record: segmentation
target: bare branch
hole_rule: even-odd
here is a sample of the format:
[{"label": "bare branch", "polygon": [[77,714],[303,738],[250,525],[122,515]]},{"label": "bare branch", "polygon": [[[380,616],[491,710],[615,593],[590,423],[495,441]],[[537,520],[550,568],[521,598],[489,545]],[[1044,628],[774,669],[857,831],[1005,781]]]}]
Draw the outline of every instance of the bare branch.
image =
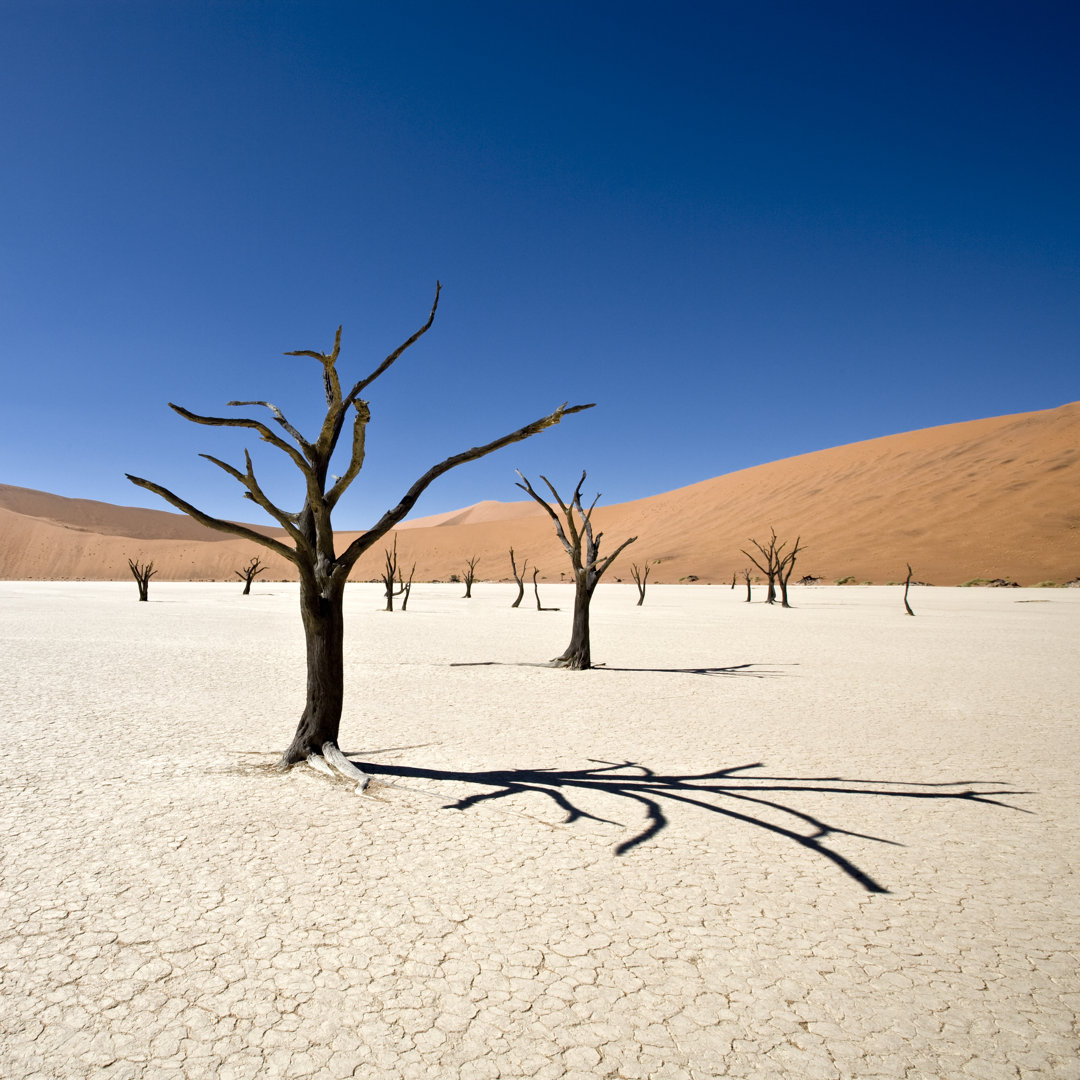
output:
[{"label": "bare branch", "polygon": [[[564,531],[562,522],[550,504],[535,491],[528,480],[519,470],[515,470],[523,482],[515,485],[528,493],[547,512],[554,522],[558,538],[572,559],[574,550]],[[557,501],[568,516],[569,512],[562,503],[561,499],[547,478],[541,477],[553,492]]]},{"label": "bare branch", "polygon": [[182,407],[170,402],[169,406],[182,417],[193,422],[210,426],[233,427],[243,427],[256,430],[262,439],[289,455],[306,476],[310,475],[310,465],[298,450],[277,435],[263,423],[249,418],[231,418],[209,417],[193,413]]},{"label": "bare branch", "polygon": [[605,560],[596,572],[598,580],[604,574],[619,554],[628,546],[637,540],[637,536],[629,538],[625,541],[610,555]]},{"label": "bare branch", "polygon": [[435,295],[432,307],[426,323],[390,354],[384,360],[370,375],[356,383],[343,402],[346,407],[356,399],[360,392],[389,368],[400,356],[403,352],[414,344],[432,326],[438,305],[441,288],[441,283],[437,281]]},{"label": "bare branch", "polygon": [[356,411],[353,429],[353,445],[350,463],[345,473],[339,477],[326,497],[327,506],[331,511],[361,470],[365,456],[366,425],[370,420],[370,409],[367,402],[362,399],[352,402]]},{"label": "bare branch", "polygon": [[334,405],[340,401],[341,396],[340,385],[335,365],[339,354],[342,326],[338,326],[336,333],[334,346],[330,355],[312,350],[299,350],[284,352],[285,356],[306,356],[318,360],[323,366],[325,391],[328,409],[332,409]]},{"label": "bare branch", "polygon": [[246,474],[225,462],[209,454],[199,454],[232,476],[247,489],[244,497],[254,502],[261,507],[287,531],[299,548],[305,549],[309,548],[307,540],[296,526],[299,515],[281,509],[268,498],[260,487],[254,474],[250,455],[245,449]]},{"label": "bare branch", "polygon": [[305,453],[309,454],[311,450],[311,445],[293,425],[288,421],[280,410],[271,402],[253,400],[251,401],[231,401],[226,404],[231,407],[241,407],[251,405],[263,406],[272,412],[276,421],[290,434]]},{"label": "bare branch", "polygon": [[201,524],[209,528],[243,537],[268,548],[293,563],[297,562],[296,551],[272,537],[266,536],[244,525],[212,517],[160,485],[130,474],[125,474],[132,483],[156,494]]},{"label": "bare branch", "polygon": [[476,460],[504,447],[532,436],[558,424],[565,416],[592,408],[592,404],[569,406],[563,405],[554,412],[485,445],[472,448],[450,457],[428,470],[410,487],[397,506],[385,514],[370,531],[356,538],[337,561],[346,574],[360,556],[408,514],[424,490],[436,479],[453,468],[470,461]]}]

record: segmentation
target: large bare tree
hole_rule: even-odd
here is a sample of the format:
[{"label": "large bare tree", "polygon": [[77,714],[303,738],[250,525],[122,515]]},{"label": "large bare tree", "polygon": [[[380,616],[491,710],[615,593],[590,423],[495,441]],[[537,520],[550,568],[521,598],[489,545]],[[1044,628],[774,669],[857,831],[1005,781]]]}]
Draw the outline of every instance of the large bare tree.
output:
[{"label": "large bare tree", "polygon": [[[364,784],[366,779],[337,747],[343,702],[343,590],[357,560],[408,514],[425,488],[449,470],[541,432],[591,405],[562,406],[551,413],[491,442],[454,454],[429,469],[407,489],[400,502],[338,553],[330,516],[364,464],[366,431],[371,417],[369,403],[359,396],[433,325],[442,286],[438,285],[427,322],[390,353],[372,372],[343,392],[337,368],[342,331],[339,326],[330,353],[299,349],[284,355],[312,358],[320,365],[326,400],[326,414],[317,436],[311,441],[293,426],[277,406],[267,401],[233,401],[229,406],[262,406],[284,435],[261,420],[245,417],[202,416],[170,402],[170,407],[185,419],[206,426],[247,428],[291,459],[304,480],[303,506],[297,511],[284,510],[269,499],[258,482],[247,449],[243,470],[207,454],[202,455],[239,482],[245,490],[244,497],[258,504],[285,532],[290,542],[260,533],[247,526],[213,517],[157,483],[129,474],[131,482],[156,494],[207,527],[239,536],[268,548],[296,566],[300,581],[300,604],[306,642],[307,676],[306,702],[293,739],[280,760],[283,768],[305,760],[326,771],[333,767]],[[331,475],[331,460],[347,421],[351,421],[351,454],[340,476]]]},{"label": "large bare tree", "polygon": [[572,563],[575,585],[575,600],[571,639],[565,651],[552,661],[553,665],[583,670],[591,667],[589,608],[593,593],[600,579],[622,550],[638,538],[632,537],[624,541],[603,562],[599,558],[599,546],[602,534],[593,530],[591,516],[600,495],[595,497],[587,511],[582,508],[581,490],[587,475],[584,470],[569,502],[565,503],[549,480],[541,474],[541,479],[550,491],[562,514],[562,521],[551,505],[535,491],[526,477],[518,471],[521,482],[516,484],[542,506],[555,523],[556,532]]}]

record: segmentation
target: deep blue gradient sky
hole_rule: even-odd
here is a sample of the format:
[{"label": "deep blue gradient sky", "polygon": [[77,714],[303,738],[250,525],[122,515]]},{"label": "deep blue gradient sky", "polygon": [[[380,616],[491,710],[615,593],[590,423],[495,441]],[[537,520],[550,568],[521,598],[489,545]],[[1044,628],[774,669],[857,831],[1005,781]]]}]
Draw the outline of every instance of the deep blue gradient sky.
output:
[{"label": "deep blue gradient sky", "polygon": [[1080,107],[1080,5],[1042,2],[510,3],[397,3],[9,0],[0,4],[0,192],[2,199],[0,482],[129,505],[165,506],[123,478],[128,471],[159,481],[215,514],[263,521],[236,483],[196,455],[202,450],[239,463],[246,443],[269,492],[294,510],[302,499],[295,469],[257,439],[185,423],[165,403],[220,415],[230,399],[269,399],[314,434],[323,398],[319,367],[284,350],[328,347],[342,322],[341,381],[351,384],[422,323],[440,278],[443,295],[435,328],[372,387],[367,465],[335,518],[339,527],[366,527],[434,461],[522,425],[569,399],[599,406],[528,442],[451,473],[428,491],[417,512],[433,514],[487,498],[516,499],[514,468],[572,487],[583,466],[606,503],[642,497],[754,464],[852,441],[954,421],[1057,406],[1079,397]]}]

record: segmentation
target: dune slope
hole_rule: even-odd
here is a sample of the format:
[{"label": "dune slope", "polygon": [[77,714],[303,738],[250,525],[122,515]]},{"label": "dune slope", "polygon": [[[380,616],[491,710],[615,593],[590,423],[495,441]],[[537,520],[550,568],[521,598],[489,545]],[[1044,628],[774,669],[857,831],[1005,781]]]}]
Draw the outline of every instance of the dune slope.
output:
[{"label": "dune slope", "polygon": [[[899,434],[806,454],[724,475],[664,494],[595,510],[609,550],[627,536],[638,536],[609,573],[627,581],[631,562],[652,561],[651,581],[727,583],[749,563],[739,550],[774,526],[781,537],[801,536],[804,548],[795,573],[881,583],[902,578],[910,561],[918,579],[944,585],[976,578],[1011,578],[1023,584],[1070,580],[1080,574],[1080,402],[1055,409],[966,422]],[[291,565],[247,542],[205,529],[184,516],[167,512],[118,507],[0,485],[0,577],[7,579],[115,579],[127,576],[127,558],[153,559],[162,579],[227,579],[255,553],[265,557],[271,578],[294,578]],[[477,554],[479,579],[509,578],[508,549],[540,571],[540,580],[559,581],[569,567],[550,523],[536,504],[485,502],[462,510],[405,523],[398,533],[399,557],[406,570],[415,562],[417,580],[446,580]],[[383,543],[361,561],[353,577],[368,581],[380,573]]]}]

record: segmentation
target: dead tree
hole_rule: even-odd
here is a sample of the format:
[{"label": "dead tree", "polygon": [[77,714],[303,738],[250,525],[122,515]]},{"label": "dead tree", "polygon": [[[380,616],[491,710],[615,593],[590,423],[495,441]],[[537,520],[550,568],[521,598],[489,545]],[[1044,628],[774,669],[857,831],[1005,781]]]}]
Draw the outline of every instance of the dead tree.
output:
[{"label": "dead tree", "polygon": [[267,567],[261,561],[259,557],[253,556],[248,565],[241,570],[235,571],[236,575],[245,583],[242,595],[250,595],[251,585],[255,577],[266,571]]},{"label": "dead tree", "polygon": [[776,537],[775,530],[771,530],[771,539],[767,547],[751,537],[750,542],[759,552],[761,561],[746,549],[740,549],[767,578],[767,589],[766,604],[774,604],[776,597]]},{"label": "dead tree", "polygon": [[751,573],[748,567],[743,572],[747,592],[746,595],[745,602],[750,603],[752,599]]},{"label": "dead tree", "polygon": [[415,570],[415,561],[410,569],[410,573],[408,578],[404,583],[399,575],[399,582],[401,585],[401,593],[402,597],[401,608],[402,613],[406,611],[408,602],[411,592]]},{"label": "dead tree", "polygon": [[[386,602],[385,612],[393,612],[393,599],[395,595],[401,595],[405,590],[404,585],[400,580],[397,557],[397,541],[396,535],[392,549],[384,549],[384,569],[380,579],[383,583]],[[397,581],[398,587],[394,588]]]},{"label": "dead tree", "polygon": [[546,608],[542,606],[539,594],[537,578],[538,572],[538,568],[534,568],[533,577],[534,592],[538,611],[559,611],[559,608]]},{"label": "dead tree", "polygon": [[914,617],[914,613],[909,604],[908,599],[908,594],[911,582],[913,572],[910,564],[906,564],[907,568],[907,576],[905,582],[903,601],[906,614]]},{"label": "dead tree", "polygon": [[[309,440],[287,420],[279,408],[267,401],[230,402],[235,406],[262,406],[285,435],[258,419],[203,416],[171,403],[180,417],[203,425],[253,429],[261,439],[289,457],[304,479],[303,506],[297,511],[282,509],[269,499],[256,478],[249,453],[245,450],[245,468],[237,468],[209,455],[202,455],[239,482],[247,498],[263,508],[286,533],[288,541],[264,535],[245,525],[212,517],[157,483],[128,474],[132,483],[153,492],[206,527],[237,535],[268,548],[296,566],[300,582],[300,605],[306,643],[307,688],[305,706],[292,741],[280,759],[283,769],[305,760],[325,772],[333,766],[363,786],[367,778],[339,751],[338,740],[343,701],[343,595],[348,576],[359,558],[407,516],[424,490],[439,477],[455,467],[542,432],[589,405],[564,406],[494,441],[454,454],[429,469],[407,489],[400,502],[338,553],[331,519],[333,510],[359,473],[364,462],[366,431],[371,415],[369,404],[360,395],[433,325],[441,289],[437,283],[434,302],[426,322],[391,353],[369,374],[343,393],[337,369],[341,335],[339,326],[331,353],[300,349],[285,355],[313,358],[319,365],[328,407],[315,440]],[[351,420],[351,448],[348,462],[339,476],[331,475],[331,460],[346,422]]]},{"label": "dead tree", "polygon": [[785,553],[787,541],[778,544],[775,529],[770,529],[771,535],[767,546],[752,538],[750,542],[760,553],[761,561],[743,548],[743,553],[766,575],[768,584],[766,604],[774,604],[776,599],[776,584],[780,585],[782,607],[790,608],[787,590],[788,584],[800,546],[800,538],[797,538],[791,551]]},{"label": "dead tree", "polygon": [[731,590],[734,591],[736,584],[737,571],[733,571],[733,576],[731,586]]},{"label": "dead tree", "polygon": [[471,591],[475,578],[475,568],[479,560],[479,556],[474,556],[467,560],[465,571],[464,569],[462,573],[462,577],[466,590],[463,598],[471,598]]},{"label": "dead tree", "polygon": [[650,570],[650,564],[648,560],[645,560],[643,568],[639,568],[636,563],[631,564],[631,574],[634,580],[638,590],[639,598],[636,606],[642,606],[645,596],[647,578]]},{"label": "dead tree", "polygon": [[137,583],[139,594],[139,601],[148,603],[148,591],[150,578],[157,573],[153,568],[152,560],[143,564],[138,561],[128,558],[129,567]]},{"label": "dead tree", "polygon": [[524,595],[524,575],[527,568],[528,559],[524,559],[520,574],[516,565],[513,549],[510,547],[509,552],[513,576],[518,588],[518,593],[511,607],[516,609],[520,604]]},{"label": "dead tree", "polygon": [[528,480],[518,471],[522,482],[516,484],[542,506],[555,523],[556,532],[571,560],[575,584],[575,600],[571,639],[565,651],[551,662],[555,665],[584,671],[591,667],[589,620],[589,605],[598,582],[621,551],[637,539],[632,537],[620,544],[613,553],[601,562],[598,553],[602,533],[594,533],[591,521],[592,512],[600,495],[596,496],[587,511],[582,508],[581,489],[587,475],[584,470],[568,504],[563,501],[547,477],[541,476],[562,512],[563,521],[552,507],[532,487]]},{"label": "dead tree", "polygon": [[776,556],[777,580],[780,586],[782,604],[782,608],[790,608],[788,597],[788,585],[800,547],[801,537],[797,537],[793,547],[789,552],[785,553],[786,541],[776,549]]}]

